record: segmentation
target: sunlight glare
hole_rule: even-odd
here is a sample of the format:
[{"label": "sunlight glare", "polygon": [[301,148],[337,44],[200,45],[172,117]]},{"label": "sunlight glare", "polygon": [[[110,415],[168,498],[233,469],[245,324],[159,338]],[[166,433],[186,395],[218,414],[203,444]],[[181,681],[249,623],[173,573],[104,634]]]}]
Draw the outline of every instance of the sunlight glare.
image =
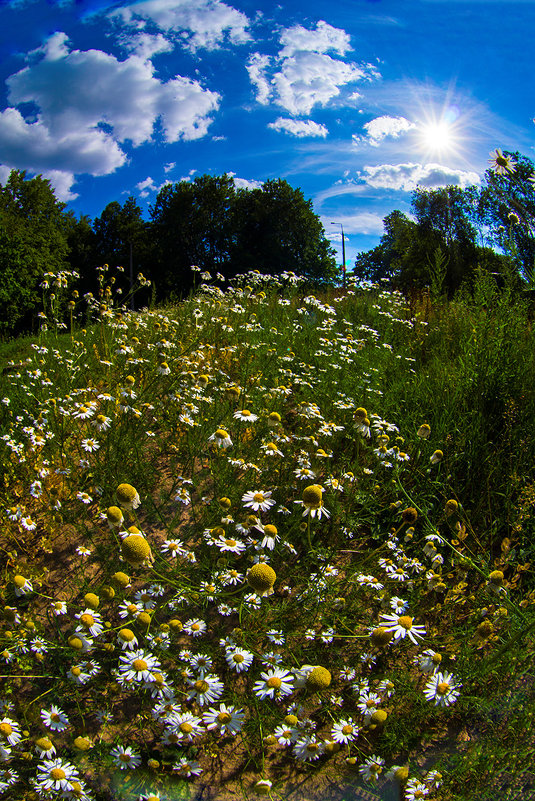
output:
[{"label": "sunlight glare", "polygon": [[456,144],[456,136],[452,125],[448,122],[444,120],[432,121],[426,123],[421,126],[420,131],[421,144],[429,155],[440,155],[452,152],[455,148]]}]

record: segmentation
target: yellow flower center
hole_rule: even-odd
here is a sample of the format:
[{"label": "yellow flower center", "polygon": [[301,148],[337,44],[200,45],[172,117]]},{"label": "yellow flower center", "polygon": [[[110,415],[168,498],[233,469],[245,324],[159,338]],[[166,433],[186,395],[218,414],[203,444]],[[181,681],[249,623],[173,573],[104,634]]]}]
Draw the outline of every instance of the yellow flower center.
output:
[{"label": "yellow flower center", "polygon": [[0,733],[6,737],[7,737],[12,734],[13,730],[12,726],[9,723],[5,722],[0,724]]},{"label": "yellow flower center", "polygon": [[206,692],[209,688],[209,684],[205,681],[201,679],[197,680],[194,684],[195,690],[196,690],[200,693],[206,693]]},{"label": "yellow flower center", "polygon": [[278,689],[280,689],[282,682],[280,678],[276,676],[273,676],[268,679],[266,683],[268,687]]},{"label": "yellow flower center", "polygon": [[230,714],[224,712],[220,712],[217,717],[218,722],[222,724],[226,724],[230,722],[232,718]]},{"label": "yellow flower center", "polygon": [[133,661],[132,666],[133,667],[135,671],[145,671],[148,667],[148,665],[146,661],[142,659],[138,658]]},{"label": "yellow flower center", "polygon": [[57,768],[53,768],[50,772],[50,777],[55,781],[57,781],[62,780],[66,778],[66,774],[64,770],[56,767]]},{"label": "yellow flower center", "polygon": [[234,662],[239,664],[243,662],[245,658],[244,657],[242,654],[236,654],[234,655],[233,656],[233,660]]},{"label": "yellow flower center", "polygon": [[450,684],[446,682],[442,682],[437,685],[437,693],[441,695],[445,695],[450,689]]},{"label": "yellow flower center", "polygon": [[264,502],[264,496],[262,493],[258,492],[259,493],[255,493],[253,499],[255,502],[260,503]]},{"label": "yellow flower center", "polygon": [[353,726],[349,724],[344,725],[341,730],[342,732],[342,734],[347,735],[351,734],[353,731]]},{"label": "yellow flower center", "polygon": [[181,723],[179,728],[184,734],[188,734],[192,732],[193,730],[193,726],[188,722],[184,722],[182,723]]},{"label": "yellow flower center", "polygon": [[232,539],[226,539],[225,542],[226,545],[230,547],[235,547],[237,543],[236,544],[236,540]]},{"label": "yellow flower center", "polygon": [[80,620],[82,624],[86,626],[88,628],[92,626],[95,622],[95,621],[92,615],[88,613],[86,613],[81,616]]},{"label": "yellow flower center", "polygon": [[412,627],[413,623],[413,619],[409,616],[401,616],[398,621],[399,625],[406,630],[410,630]]}]

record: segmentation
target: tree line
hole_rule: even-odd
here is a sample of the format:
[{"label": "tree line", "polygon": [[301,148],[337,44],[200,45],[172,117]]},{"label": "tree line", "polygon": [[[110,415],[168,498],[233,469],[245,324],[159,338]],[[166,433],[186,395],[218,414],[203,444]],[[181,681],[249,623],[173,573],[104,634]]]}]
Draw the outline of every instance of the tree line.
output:
[{"label": "tree line", "polygon": [[[106,263],[111,268],[122,266],[123,291],[128,289],[130,267],[135,275],[141,273],[151,281],[151,299],[160,302],[185,297],[193,283],[192,265],[228,279],[252,270],[274,275],[290,270],[315,281],[329,281],[337,275],[335,255],[309,199],[284,180],[268,180],[260,188],[246,189],[236,187],[232,177],[203,175],[190,182],[184,181],[163,186],[150,209],[150,219],[145,220],[135,199],[131,196],[122,204],[114,200],[92,221],[86,214],[77,217],[56,199],[49,182],[40,176],[28,180],[22,171],[12,171],[0,193],[0,333],[8,334],[31,328],[40,304],[40,288],[44,273],[74,270],[80,275],[76,287],[79,296],[98,293],[98,268]],[[150,298],[145,290],[144,302]]]},{"label": "tree line", "polygon": [[[274,276],[290,270],[315,282],[331,282],[338,276],[333,249],[310,200],[284,180],[268,180],[260,188],[237,188],[231,175],[199,177],[161,187],[146,219],[134,198],[109,203],[95,219],[68,211],[65,204],[57,200],[48,180],[38,176],[29,180],[24,171],[13,170],[0,192],[0,336],[35,329],[44,274],[72,270],[79,274],[76,289],[80,298],[89,292],[98,295],[98,268],[105,264],[125,269],[119,276],[128,292],[130,270],[151,280],[151,290],[144,290],[143,302],[179,299],[190,291],[193,280],[191,265],[227,279],[254,269]],[[488,170],[480,187],[450,186],[433,190],[417,189],[413,192],[410,216],[396,209],[384,218],[384,233],[377,247],[357,255],[353,272],[358,281],[383,279],[403,290],[433,285],[451,296],[461,285],[468,285],[477,266],[498,276],[514,270],[519,282],[533,277],[535,257],[535,192],[533,163],[521,154],[505,152],[503,159],[514,165],[514,170]]]},{"label": "tree line", "polygon": [[477,267],[496,275],[498,285],[505,275],[512,275],[520,287],[532,278],[535,261],[535,202],[534,165],[526,156],[505,151],[503,159],[515,167],[511,170],[487,170],[481,186],[448,186],[432,190],[416,189],[412,194],[410,216],[395,209],[383,219],[384,231],[378,246],[357,255],[354,272],[359,279],[375,282],[384,279],[404,291],[431,285],[440,274],[442,286],[436,288],[451,296],[463,285],[469,287]]}]

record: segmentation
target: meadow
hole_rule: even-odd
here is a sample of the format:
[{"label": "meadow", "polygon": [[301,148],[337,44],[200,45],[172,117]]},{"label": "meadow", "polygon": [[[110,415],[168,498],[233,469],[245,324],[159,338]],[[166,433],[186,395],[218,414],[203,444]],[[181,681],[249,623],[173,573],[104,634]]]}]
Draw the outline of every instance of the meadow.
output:
[{"label": "meadow", "polygon": [[297,276],[249,273],[226,284],[204,273],[190,298],[173,307],[132,312],[114,292],[114,270],[100,269],[100,298],[73,296],[66,273],[46,281],[40,336],[1,346],[5,367],[0,386],[2,620],[0,624],[0,788],[5,798],[146,801],[254,799],[443,799],[535,799],[534,753],[535,507],[535,345],[530,306],[522,294],[479,270],[472,290],[453,298],[418,296],[410,305],[400,293],[376,286],[312,293]]}]

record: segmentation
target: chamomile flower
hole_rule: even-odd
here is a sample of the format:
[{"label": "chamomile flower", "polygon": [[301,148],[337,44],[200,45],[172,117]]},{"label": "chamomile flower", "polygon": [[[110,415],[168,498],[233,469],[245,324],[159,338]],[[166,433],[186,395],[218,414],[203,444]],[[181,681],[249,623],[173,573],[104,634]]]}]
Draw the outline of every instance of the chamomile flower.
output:
[{"label": "chamomile flower", "polygon": [[193,637],[198,637],[205,633],[207,628],[206,623],[200,619],[189,619],[184,625],[183,632]]},{"label": "chamomile flower", "polygon": [[239,673],[244,672],[248,670],[253,661],[253,654],[247,650],[236,647],[227,647],[225,655],[225,659],[229,667],[233,670]]},{"label": "chamomile flower", "polygon": [[102,623],[100,614],[94,610],[88,608],[74,616],[79,620],[79,624],[77,627],[77,632],[83,631],[84,632],[89,632],[92,636],[96,637],[100,635],[104,629],[104,627]]},{"label": "chamomile flower", "polygon": [[150,681],[152,672],[160,669],[160,665],[156,657],[142,649],[138,649],[120,656],[119,665],[119,670],[122,678],[135,681]]},{"label": "chamomile flower", "polygon": [[460,693],[459,689],[462,685],[451,673],[443,672],[436,672],[425,685],[424,694],[427,700],[434,701],[435,706],[444,707],[451,705],[456,701]]},{"label": "chamomile flower", "polygon": [[121,770],[134,769],[138,767],[141,763],[141,756],[130,747],[117,746],[110,751],[110,754],[116,766]]},{"label": "chamomile flower", "polygon": [[364,780],[370,783],[375,783],[383,771],[385,760],[378,756],[372,755],[374,756],[368,758],[359,768],[359,772]]},{"label": "chamomile flower", "polygon": [[359,728],[351,718],[347,719],[341,720],[334,724],[331,730],[331,736],[334,741],[343,744],[348,744],[357,738],[359,732]]},{"label": "chamomile flower", "polygon": [[181,757],[172,767],[173,773],[187,778],[200,775],[203,771],[198,762]]},{"label": "chamomile flower", "polygon": [[173,713],[165,719],[168,730],[176,736],[178,742],[182,741],[191,742],[197,737],[203,734],[202,719],[187,711],[186,713]]},{"label": "chamomile flower", "polygon": [[203,678],[195,679],[188,679],[189,690],[188,693],[188,700],[195,700],[201,706],[217,701],[223,693],[224,687],[223,683],[219,680],[218,676],[213,674],[207,674]]},{"label": "chamomile flower", "polygon": [[0,720],[0,744],[6,743],[10,746],[16,745],[20,741],[21,737],[20,727],[18,723],[9,717],[5,717]]},{"label": "chamomile flower", "polygon": [[256,491],[252,490],[245,493],[242,497],[242,502],[246,508],[252,508],[254,512],[261,511],[266,511],[275,504],[275,501],[271,499],[272,492],[260,491]]},{"label": "chamomile flower", "polygon": [[78,773],[75,767],[70,763],[60,758],[50,760],[46,760],[41,764],[38,765],[38,774],[36,784],[38,789],[47,793],[62,791],[65,793],[73,790],[73,782],[78,779]]},{"label": "chamomile flower", "polygon": [[291,694],[294,689],[294,677],[292,673],[285,669],[274,668],[274,669],[261,673],[261,680],[256,681],[254,685],[253,690],[256,696],[262,699],[268,698],[277,699]]},{"label": "chamomile flower", "polygon": [[296,758],[301,761],[316,761],[325,751],[325,746],[323,742],[317,739],[315,734],[301,736],[295,743],[293,748],[293,752]]},{"label": "chamomile flower", "polygon": [[245,716],[244,710],[221,703],[218,709],[211,707],[203,714],[203,720],[207,730],[218,729],[222,735],[229,734],[233,736],[237,734],[241,730]]},{"label": "chamomile flower", "polygon": [[60,708],[53,704],[49,710],[41,710],[41,718],[45,726],[54,731],[63,731],[67,729],[70,724],[68,717]]},{"label": "chamomile flower", "polygon": [[383,614],[379,617],[387,624],[385,627],[387,631],[392,631],[395,640],[404,639],[406,635],[414,644],[418,644],[418,640],[425,636],[426,631],[424,626],[414,625],[413,618],[407,615],[399,615],[395,614],[389,615]]},{"label": "chamomile flower", "polygon": [[233,415],[234,419],[241,420],[239,421],[250,423],[254,422],[258,420],[258,416],[252,413],[248,409],[239,410],[235,411]]},{"label": "chamomile flower", "polygon": [[432,649],[428,649],[414,659],[414,663],[417,664],[422,672],[428,674],[433,674],[438,671],[442,660],[442,657],[440,653],[436,652]]}]

